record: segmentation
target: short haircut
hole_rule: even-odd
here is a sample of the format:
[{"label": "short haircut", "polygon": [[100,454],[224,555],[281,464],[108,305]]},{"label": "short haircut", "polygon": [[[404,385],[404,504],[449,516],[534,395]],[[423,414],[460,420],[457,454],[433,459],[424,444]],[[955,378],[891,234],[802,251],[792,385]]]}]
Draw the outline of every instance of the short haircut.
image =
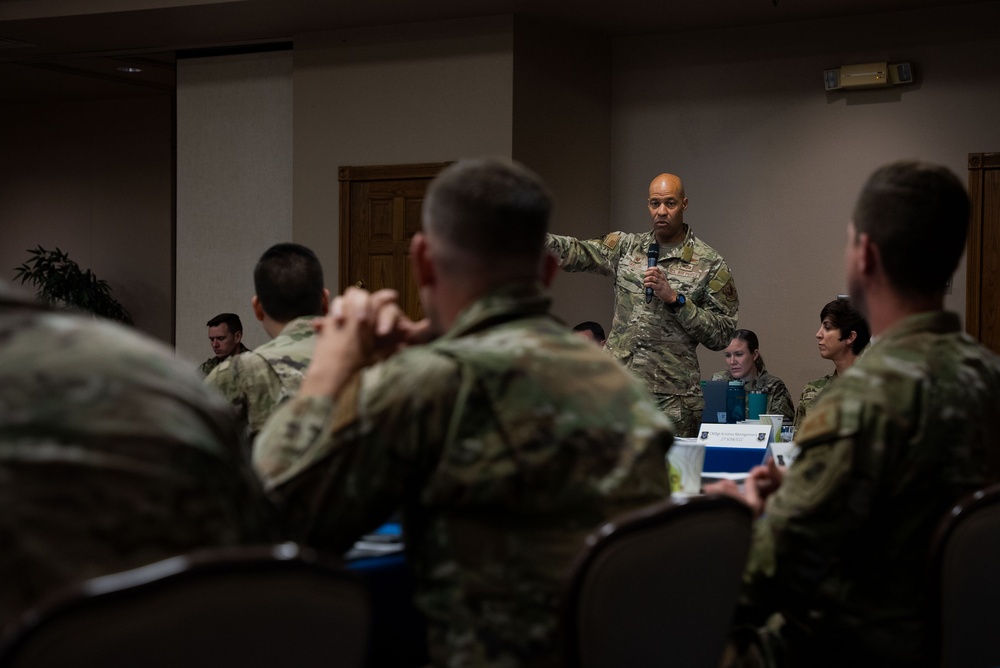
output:
[{"label": "short haircut", "polygon": [[851,345],[851,350],[855,355],[859,355],[869,343],[871,336],[870,330],[867,322],[861,314],[851,306],[849,299],[843,298],[838,298],[825,305],[821,311],[820,316],[821,322],[829,318],[832,324],[840,330],[839,340],[843,341],[850,336],[851,331],[856,332],[856,338]]},{"label": "short haircut", "polygon": [[260,258],[254,269],[254,285],[256,294],[261,306],[270,318],[278,322],[286,323],[298,317],[323,315],[323,301],[324,281],[321,265],[315,253],[305,246],[292,243],[280,243],[269,248]]},{"label": "short haircut", "polygon": [[[759,351],[759,341],[757,335],[752,330],[744,329],[736,329],[733,335],[733,339],[737,339],[746,343],[751,354],[756,351]],[[755,367],[758,373],[762,373],[765,369],[763,358],[758,352],[758,356],[755,361]]]},{"label": "short haircut", "polygon": [[589,331],[597,341],[602,341],[606,340],[605,330],[603,328],[599,323],[592,321],[584,321],[573,327],[573,331]]},{"label": "short haircut", "polygon": [[485,267],[502,270],[505,262],[521,267],[530,262],[536,267],[542,255],[552,206],[551,198],[538,176],[520,164],[497,158],[480,158],[460,161],[443,170],[429,186],[422,209],[425,230],[462,258],[485,259],[491,263]]},{"label": "short haircut", "polygon": [[943,291],[957,266],[965,247],[971,203],[961,181],[945,167],[914,161],[901,161],[884,166],[874,172],[865,184],[854,211],[854,225],[858,233],[867,233],[878,248],[888,280],[895,289],[905,293],[935,293]]},{"label": "short haircut", "polygon": [[243,332],[243,326],[240,318],[237,314],[231,313],[221,313],[207,321],[207,327],[215,327],[222,324],[226,324],[230,333]]}]

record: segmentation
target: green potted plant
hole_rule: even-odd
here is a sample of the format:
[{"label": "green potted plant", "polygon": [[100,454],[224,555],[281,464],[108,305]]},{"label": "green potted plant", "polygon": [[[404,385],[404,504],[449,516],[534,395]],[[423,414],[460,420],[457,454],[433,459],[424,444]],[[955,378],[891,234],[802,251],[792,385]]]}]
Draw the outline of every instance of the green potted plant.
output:
[{"label": "green potted plant", "polygon": [[84,271],[60,249],[47,250],[40,246],[28,250],[32,257],[14,270],[21,284],[29,283],[37,287],[36,298],[43,303],[71,310],[80,310],[128,324],[132,323],[131,315],[120,303],[111,296],[111,289],[106,281],[99,279],[88,269]]}]

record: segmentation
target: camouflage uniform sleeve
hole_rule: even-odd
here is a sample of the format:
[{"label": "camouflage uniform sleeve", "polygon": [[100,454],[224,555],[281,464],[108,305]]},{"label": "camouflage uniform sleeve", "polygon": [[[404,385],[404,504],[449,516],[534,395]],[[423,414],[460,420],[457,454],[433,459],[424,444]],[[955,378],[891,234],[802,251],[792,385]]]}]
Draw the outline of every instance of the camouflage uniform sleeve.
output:
[{"label": "camouflage uniform sleeve", "polygon": [[810,382],[806,384],[802,391],[795,411],[794,424],[796,431],[802,426],[807,415],[812,406],[822,393],[829,382],[829,377],[823,377]]},{"label": "camouflage uniform sleeve", "polygon": [[247,433],[249,440],[252,442],[272,411],[274,405],[280,397],[282,388],[280,380],[267,362],[258,354],[251,351],[226,359],[213,370],[204,381],[206,385],[215,389],[233,406]]},{"label": "camouflage uniform sleeve", "polygon": [[[874,492],[872,458],[861,456],[865,460],[859,468],[859,443],[863,433],[871,435],[871,425],[862,430],[862,404],[859,399],[845,399],[838,401],[826,401],[819,405],[803,426],[800,441],[801,453],[788,472],[781,487],[768,501],[764,515],[756,522],[753,542],[744,579],[751,605],[768,613],[780,609],[805,615],[816,605],[816,593],[825,584],[844,545],[864,522],[870,511]],[[859,469],[868,471],[863,475],[857,473]]]},{"label": "camouflage uniform sleeve", "polygon": [[580,240],[573,237],[548,234],[546,240],[546,249],[556,256],[562,269],[571,272],[588,272],[608,276],[615,275],[623,246],[622,242],[623,234],[619,232],[613,232],[603,237],[587,240]]},{"label": "camouflage uniform sleeve", "polygon": [[215,362],[215,358],[211,358],[204,362],[199,366],[199,370],[202,376],[202,377],[206,377],[216,366]]},{"label": "camouflage uniform sleeve", "polygon": [[775,381],[769,391],[768,405],[767,409],[769,414],[779,414],[783,415],[785,420],[790,422],[794,420],[795,413],[792,400],[789,392],[785,384],[782,380],[775,378]]},{"label": "camouflage uniform sleeve", "polygon": [[[697,342],[714,351],[722,350],[728,346],[737,327],[739,300],[734,280],[726,263],[719,256],[711,268],[706,288],[702,294],[686,295],[687,300],[685,305],[674,313],[678,323]],[[675,286],[682,294],[684,289]]]},{"label": "camouflage uniform sleeve", "polygon": [[[271,498],[279,505],[290,538],[337,551],[347,550],[357,537],[376,527],[400,506],[411,482],[429,469],[435,457],[426,444],[442,443],[442,436],[427,431],[445,427],[451,400],[440,398],[448,393],[435,392],[441,359],[417,354],[400,363],[394,357],[355,376],[336,399],[298,396],[283,404],[270,419],[255,443],[255,465]],[[439,412],[440,420],[414,418]],[[427,396],[430,403],[416,407]]]}]

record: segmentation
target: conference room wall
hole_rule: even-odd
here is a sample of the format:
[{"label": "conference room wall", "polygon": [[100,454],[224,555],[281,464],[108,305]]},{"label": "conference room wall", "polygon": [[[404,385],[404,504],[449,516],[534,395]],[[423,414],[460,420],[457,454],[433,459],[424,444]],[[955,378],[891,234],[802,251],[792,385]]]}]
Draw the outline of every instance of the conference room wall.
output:
[{"label": "conference room wall", "polygon": [[[757,331],[768,368],[785,380],[795,399],[807,381],[833,371],[818,355],[814,337],[821,306],[846,290],[842,260],[846,225],[863,182],[878,165],[901,158],[920,158],[946,164],[966,182],[968,152],[1000,151],[1000,41],[994,28],[1000,24],[1000,3],[982,3],[865,17],[624,39],[615,42],[613,113],[612,206],[614,228],[645,229],[649,223],[644,201],[649,180],[660,171],[672,171],[684,177],[690,204],[685,217],[697,234],[727,257],[741,296],[740,326]],[[823,69],[872,61],[912,62],[917,83],[888,89],[825,93]],[[964,259],[945,305],[964,315],[966,287]],[[703,377],[725,368],[722,354],[700,349]]]},{"label": "conference room wall", "polygon": [[48,249],[60,248],[83,269],[89,269],[111,286],[113,294],[132,314],[136,327],[170,344],[173,335],[172,190],[173,149],[172,144],[173,100],[170,94],[123,99],[0,104],[0,275],[4,280],[13,281],[14,269],[29,258],[26,250],[41,245]]},{"label": "conference room wall", "polygon": [[[295,238],[317,249],[333,284],[338,264],[337,190],[336,171],[338,166],[445,161],[480,155],[499,155],[517,158],[542,175],[557,201],[553,229],[592,236],[608,231],[610,149],[611,41],[562,25],[508,17],[490,18],[295,36]],[[589,319],[611,308],[611,294],[602,278],[582,276],[571,281],[560,275],[554,287],[558,313],[568,321]]]},{"label": "conference room wall", "polygon": [[176,354],[197,363],[211,356],[205,323],[219,312],[239,313],[244,325],[244,340],[251,349],[270,340],[251,310],[253,267],[263,251],[275,243],[292,240],[292,51],[283,51],[181,59],[177,61],[176,309]]},{"label": "conference room wall", "polygon": [[511,155],[512,131],[512,44],[511,19],[501,17],[299,35],[295,36],[294,103],[294,239],[313,248],[321,259],[329,289],[338,292],[339,252],[339,167],[452,161],[464,157],[484,154]]},{"label": "conference room wall", "polygon": [[[542,175],[555,200],[551,226],[553,232],[587,238],[602,236],[608,231],[611,196],[611,90],[612,58],[611,39],[585,32],[578,27],[549,21],[520,18],[515,20],[514,47],[514,121],[513,156]],[[571,326],[586,320],[598,320],[606,329],[610,327],[613,297],[608,278],[592,274],[568,274],[559,272],[551,287],[554,313]]]}]

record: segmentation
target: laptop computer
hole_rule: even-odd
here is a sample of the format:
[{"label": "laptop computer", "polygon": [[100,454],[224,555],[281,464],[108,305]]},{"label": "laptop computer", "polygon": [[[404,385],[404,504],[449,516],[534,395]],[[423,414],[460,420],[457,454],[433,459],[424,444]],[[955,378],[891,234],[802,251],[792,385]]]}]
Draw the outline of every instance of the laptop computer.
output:
[{"label": "laptop computer", "polygon": [[728,419],[727,408],[727,398],[728,380],[708,380],[702,382],[702,389],[705,402],[702,417],[702,422],[707,423],[727,423]]}]

